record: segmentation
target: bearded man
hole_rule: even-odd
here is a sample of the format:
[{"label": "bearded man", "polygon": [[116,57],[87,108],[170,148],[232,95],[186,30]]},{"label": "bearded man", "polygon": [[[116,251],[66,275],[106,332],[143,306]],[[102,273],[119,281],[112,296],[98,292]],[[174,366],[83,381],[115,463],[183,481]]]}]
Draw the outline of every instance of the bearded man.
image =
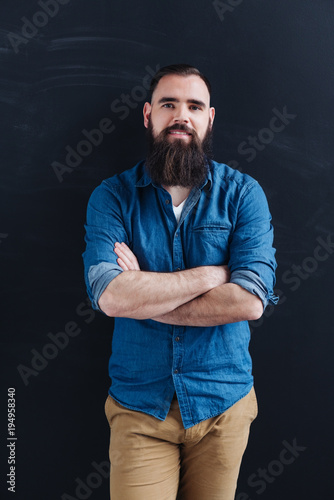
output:
[{"label": "bearded man", "polygon": [[248,349],[250,338],[248,320],[259,319],[268,303],[274,304],[278,301],[273,291],[276,265],[271,218],[264,192],[253,178],[211,160],[211,140],[215,109],[210,106],[210,82],[198,69],[182,63],[161,68],[151,82],[152,101],[144,104],[144,122],[148,136],[148,157],[131,169],[104,181],[93,193],[89,201],[86,226],[85,277],[88,293],[94,308],[115,319],[109,370],[112,382],[105,406],[110,428],[111,500],[234,500],[241,460],[247,444],[250,426],[257,414],[257,403],[253,385],[252,364]]}]

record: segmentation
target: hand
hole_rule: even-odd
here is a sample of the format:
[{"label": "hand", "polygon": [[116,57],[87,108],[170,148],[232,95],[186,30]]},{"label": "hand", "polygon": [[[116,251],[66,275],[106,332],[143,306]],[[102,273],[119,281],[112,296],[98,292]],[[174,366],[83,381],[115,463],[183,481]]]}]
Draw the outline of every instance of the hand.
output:
[{"label": "hand", "polygon": [[118,257],[117,262],[120,267],[125,271],[132,270],[140,270],[139,264],[137,258],[127,245],[123,241],[122,243],[116,242],[115,244],[114,251]]}]

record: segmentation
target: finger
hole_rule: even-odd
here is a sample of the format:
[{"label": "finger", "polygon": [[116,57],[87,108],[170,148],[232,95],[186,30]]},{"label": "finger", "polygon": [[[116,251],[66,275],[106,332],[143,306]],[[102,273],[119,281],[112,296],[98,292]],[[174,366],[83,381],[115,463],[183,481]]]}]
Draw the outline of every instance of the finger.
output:
[{"label": "finger", "polygon": [[134,254],[130,251],[130,255],[126,255],[126,253],[120,248],[115,248],[115,252],[123,261],[130,271],[131,270],[140,270],[140,268],[137,260]]},{"label": "finger", "polygon": [[118,251],[123,253],[123,255],[127,256],[127,258],[131,260],[135,256],[128,246],[124,243],[120,243],[116,242],[115,245],[114,250],[116,250],[117,248]]},{"label": "finger", "polygon": [[140,270],[140,268],[137,257],[136,256],[124,242],[121,245],[124,250],[125,250],[126,254],[133,264],[135,269],[138,270]]},{"label": "finger", "polygon": [[117,261],[118,265],[124,270],[122,271],[128,271],[129,269],[121,258],[118,258]]},{"label": "finger", "polygon": [[122,256],[123,256],[129,260],[133,266],[133,269],[138,270],[140,270],[139,264],[137,259],[135,255],[127,245],[123,242],[117,247],[117,248],[122,251]]},{"label": "finger", "polygon": [[134,254],[128,246],[123,242],[122,242],[120,246],[120,247],[124,253],[129,259],[136,258]]},{"label": "finger", "polygon": [[118,257],[122,260],[127,267],[128,268],[127,270],[131,269],[134,267],[132,262],[131,261],[123,251],[123,250],[119,248],[115,248],[114,251]]}]

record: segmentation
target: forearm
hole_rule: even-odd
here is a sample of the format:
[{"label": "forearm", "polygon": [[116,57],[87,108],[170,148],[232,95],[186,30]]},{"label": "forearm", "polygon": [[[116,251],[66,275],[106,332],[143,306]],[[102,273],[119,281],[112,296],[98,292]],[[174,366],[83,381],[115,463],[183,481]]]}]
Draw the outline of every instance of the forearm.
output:
[{"label": "forearm", "polygon": [[220,272],[219,268],[214,269],[211,265],[178,272],[167,273],[145,272],[138,270],[130,270],[122,273],[109,283],[99,300],[99,308],[109,316],[116,317],[126,317],[136,319],[146,319],[166,314],[202,294],[217,286]]},{"label": "forearm", "polygon": [[213,289],[182,305],[167,314],[151,318],[156,321],[169,324],[188,326],[199,326],[203,327],[220,325],[225,324],[248,320],[255,320],[260,318],[263,312],[263,308],[261,300],[256,296],[235,284],[227,283]]}]

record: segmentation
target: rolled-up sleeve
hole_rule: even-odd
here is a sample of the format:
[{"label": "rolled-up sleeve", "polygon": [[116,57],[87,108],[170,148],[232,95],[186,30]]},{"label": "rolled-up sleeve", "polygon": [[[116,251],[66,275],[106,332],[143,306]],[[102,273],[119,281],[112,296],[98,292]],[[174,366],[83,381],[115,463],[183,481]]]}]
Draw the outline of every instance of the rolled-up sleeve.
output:
[{"label": "rolled-up sleeve", "polygon": [[109,186],[105,181],[93,191],[88,203],[86,224],[85,225],[86,235],[85,233],[86,249],[83,255],[85,281],[88,295],[91,301],[93,308],[99,310],[98,301],[101,295],[110,282],[123,271],[121,267],[117,264],[117,256],[114,251],[114,246],[116,241],[128,243],[128,237],[124,225],[121,208],[117,192],[114,187]]},{"label": "rolled-up sleeve", "polygon": [[276,263],[275,256],[275,250],[273,246],[273,227],[271,223],[271,218],[266,197],[262,189],[255,180],[252,184],[245,187],[240,197],[237,216],[237,221],[234,229],[230,246],[230,253],[229,268],[231,272],[231,277],[230,282],[237,284],[260,298],[264,308],[269,304],[275,305],[278,301],[278,297],[274,293]]}]

